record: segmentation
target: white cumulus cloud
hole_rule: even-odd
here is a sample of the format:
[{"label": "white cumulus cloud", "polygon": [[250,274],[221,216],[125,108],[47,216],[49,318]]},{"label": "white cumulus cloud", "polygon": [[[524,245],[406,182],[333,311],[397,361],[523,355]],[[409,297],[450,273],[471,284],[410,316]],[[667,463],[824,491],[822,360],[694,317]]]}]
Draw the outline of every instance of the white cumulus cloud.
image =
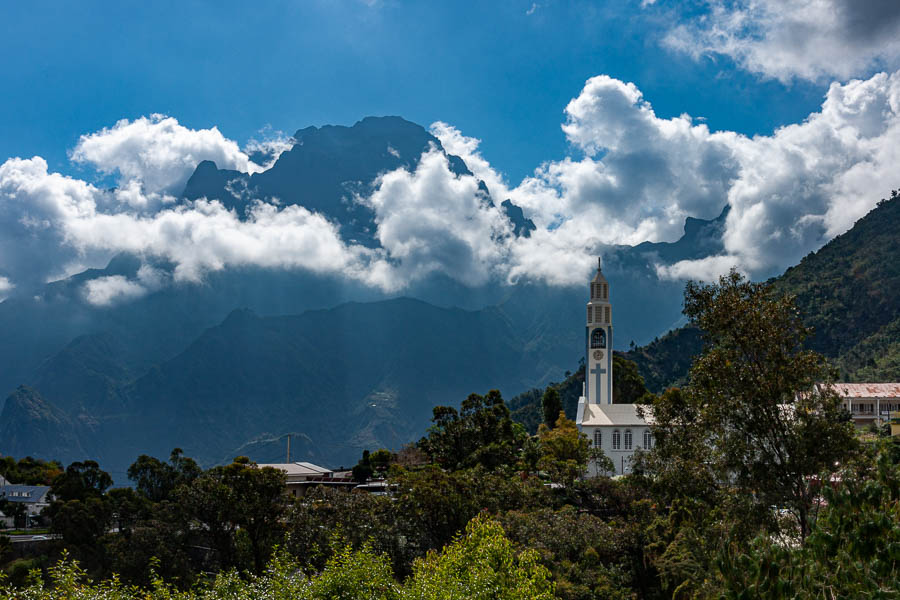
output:
[{"label": "white cumulus cloud", "polygon": [[0,276],[0,301],[4,300],[15,286],[7,277]]},{"label": "white cumulus cloud", "polygon": [[118,301],[134,299],[147,293],[147,289],[137,282],[120,275],[114,275],[94,279],[84,283],[84,293],[87,301],[96,306],[108,306]]},{"label": "white cumulus cloud", "polygon": [[463,283],[474,285],[485,283],[505,260],[506,241],[511,232],[509,222],[500,210],[479,190],[477,178],[469,175],[456,176],[451,170],[446,156],[437,149],[424,152],[414,172],[400,169],[381,175],[372,196],[359,199],[374,209],[377,228],[376,237],[395,265],[392,276],[399,280],[390,286],[402,285],[432,272],[442,272]]},{"label": "white cumulus cloud", "polygon": [[704,55],[727,55],[747,70],[786,82],[796,78],[811,80],[835,77],[843,80],[872,69],[894,69],[900,66],[900,4],[894,0],[706,0],[707,10],[674,27],[664,38],[665,45],[698,58]]},{"label": "white cumulus cloud", "polygon": [[[211,160],[220,168],[252,173],[263,170],[262,166],[253,162],[237,143],[224,137],[216,127],[196,130],[185,127],[174,118],[156,114],[131,121],[122,119],[112,127],[81,136],[70,157],[74,162],[88,165],[105,174],[118,174],[120,187],[131,188],[128,203],[134,206],[139,201],[159,195],[178,195],[200,161]],[[253,141],[251,151],[282,149],[285,142],[276,138],[264,142]],[[137,186],[144,195],[136,195]]]},{"label": "white cumulus cloud", "polygon": [[736,256],[723,255],[719,256],[711,256],[700,259],[679,261],[671,265],[657,265],[656,269],[658,278],[666,280],[680,280],[693,279],[708,282],[712,282],[739,265],[739,260]]},{"label": "white cumulus cloud", "polygon": [[540,228],[528,240],[517,240],[509,252],[509,277],[533,276],[562,283],[581,281],[592,263],[587,256],[605,244],[671,241],[680,236],[685,216],[710,218],[718,215],[726,203],[731,205],[724,238],[727,257],[690,261],[659,271],[660,277],[705,277],[735,265],[754,276],[770,276],[846,230],[874,206],[878,199],[897,186],[895,166],[900,153],[900,74],[879,73],[868,79],[831,84],[820,110],[799,123],[751,138],[731,131],[710,131],[705,124],[686,115],[670,119],[660,119],[635,85],[604,76],[593,77],[567,107],[563,130],[570,142],[587,156],[546,162],[517,186],[510,187],[479,153],[477,141],[440,122],[431,131],[453,152],[460,155],[497,198],[510,197]]},{"label": "white cumulus cloud", "polygon": [[107,306],[141,297],[164,286],[169,278],[169,274],[162,270],[145,264],[138,269],[135,280],[121,275],[104,276],[87,281],[82,287],[83,294],[87,302],[96,306]]}]

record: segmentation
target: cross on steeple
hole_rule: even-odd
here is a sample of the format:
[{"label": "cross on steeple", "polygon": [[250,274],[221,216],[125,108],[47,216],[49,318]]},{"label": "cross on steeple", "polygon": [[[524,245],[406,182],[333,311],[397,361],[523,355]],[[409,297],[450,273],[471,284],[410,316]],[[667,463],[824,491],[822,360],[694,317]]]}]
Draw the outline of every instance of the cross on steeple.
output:
[{"label": "cross on steeple", "polygon": [[601,364],[597,364],[595,367],[590,369],[590,373],[595,376],[595,380],[596,384],[595,388],[598,392],[601,390],[602,382],[601,376],[607,373],[607,369],[601,368]]}]

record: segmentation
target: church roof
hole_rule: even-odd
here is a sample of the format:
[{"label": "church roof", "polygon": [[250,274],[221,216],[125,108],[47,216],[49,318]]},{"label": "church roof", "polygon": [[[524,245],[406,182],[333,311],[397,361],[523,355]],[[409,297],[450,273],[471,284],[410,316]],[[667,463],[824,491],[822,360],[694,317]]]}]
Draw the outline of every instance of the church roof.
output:
[{"label": "church roof", "polygon": [[896,398],[900,397],[900,383],[834,383],[835,390],[842,396],[849,398]]},{"label": "church roof", "polygon": [[641,418],[637,412],[638,404],[611,404],[603,405],[590,403],[584,406],[584,412],[580,425],[585,426],[644,426],[654,423],[649,406],[644,406],[645,418]]}]

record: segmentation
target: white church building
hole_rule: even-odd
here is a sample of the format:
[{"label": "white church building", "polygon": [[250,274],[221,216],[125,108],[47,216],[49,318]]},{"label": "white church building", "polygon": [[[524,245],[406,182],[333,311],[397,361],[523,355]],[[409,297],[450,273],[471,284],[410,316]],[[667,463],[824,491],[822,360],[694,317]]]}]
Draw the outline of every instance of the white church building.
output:
[{"label": "white church building", "polygon": [[[648,414],[643,418],[638,415],[636,404],[614,404],[612,387],[613,377],[613,362],[612,358],[613,338],[612,313],[609,285],[599,264],[597,272],[590,283],[590,297],[587,306],[585,381],[583,395],[579,400],[576,421],[579,430],[587,436],[593,446],[601,450],[614,463],[616,475],[630,473],[633,455],[637,449],[651,449],[653,441],[650,425],[653,419]],[[589,466],[589,476],[599,475],[597,466],[593,461]]]}]

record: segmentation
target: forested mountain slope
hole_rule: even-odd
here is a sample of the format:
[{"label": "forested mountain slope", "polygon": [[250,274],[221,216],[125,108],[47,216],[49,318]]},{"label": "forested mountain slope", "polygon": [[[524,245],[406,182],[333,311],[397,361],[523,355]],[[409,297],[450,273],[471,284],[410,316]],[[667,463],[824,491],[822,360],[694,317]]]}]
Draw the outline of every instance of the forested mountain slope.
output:
[{"label": "forested mountain slope", "polygon": [[[840,379],[846,381],[900,381],[900,195],[894,190],[890,199],[884,200],[850,229],[771,281],[777,290],[796,296],[796,304],[803,314],[805,323],[815,330],[807,345],[830,358],[838,370]],[[686,325],[647,345],[627,352],[626,356],[637,363],[640,371],[651,390],[657,392],[684,379],[690,366],[689,358],[699,353],[702,344],[700,332]]]}]

